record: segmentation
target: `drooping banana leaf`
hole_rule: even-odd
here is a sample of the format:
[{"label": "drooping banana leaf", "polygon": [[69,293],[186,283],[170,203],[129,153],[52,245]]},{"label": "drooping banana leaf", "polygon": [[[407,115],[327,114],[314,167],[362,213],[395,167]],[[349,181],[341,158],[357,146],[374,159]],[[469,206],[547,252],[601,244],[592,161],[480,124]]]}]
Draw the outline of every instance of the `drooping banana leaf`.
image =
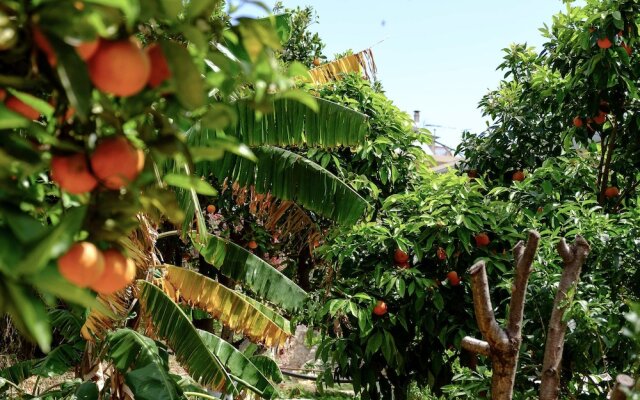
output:
[{"label": "drooping banana leaf", "polygon": [[232,345],[211,333],[199,329],[198,332],[210,351],[218,357],[228,370],[233,379],[240,383],[264,398],[270,399],[276,395],[276,389],[271,383],[249,359]]},{"label": "drooping banana leaf", "polygon": [[342,74],[354,73],[361,74],[364,78],[373,82],[376,77],[377,69],[371,49],[367,49],[358,53],[346,56],[341,58],[314,68],[309,71],[313,82],[317,84],[325,84],[340,79]]},{"label": "drooping banana leaf", "polygon": [[93,341],[104,338],[108,331],[114,328],[115,324],[119,321],[124,320],[127,316],[131,299],[126,291],[121,291],[108,295],[98,295],[96,298],[97,302],[104,308],[111,311],[111,316],[96,308],[91,309],[82,327],[81,332],[83,338],[88,341]]},{"label": "drooping banana leaf", "polygon": [[6,368],[0,370],[0,393],[1,393],[11,387],[8,385],[3,385],[1,381],[3,379],[18,385],[22,382],[35,374],[33,370],[35,364],[38,360],[26,360],[24,361],[18,362]]},{"label": "drooping banana leaf", "polygon": [[307,297],[307,293],[292,281],[268,263],[245,249],[225,239],[212,235],[208,235],[203,238],[192,233],[190,237],[194,246],[208,262],[220,269],[221,273],[228,277],[245,285],[258,295],[287,310],[292,311],[299,309]]},{"label": "drooping banana leaf", "polygon": [[139,299],[143,313],[152,324],[155,333],[167,343],[173,350],[179,363],[184,367],[195,380],[201,384],[214,390],[222,390],[226,388],[233,391],[231,378],[218,358],[208,350],[197,331],[181,308],[168,297],[161,289],[146,281],[138,281],[138,286],[140,290]]},{"label": "drooping banana leaf", "polygon": [[109,334],[107,339],[108,349],[108,355],[115,367],[125,374],[125,380],[137,399],[144,400],[176,400],[181,398],[181,390],[168,371],[168,366],[159,353],[159,349],[153,340],[135,331],[128,329],[121,329]]},{"label": "drooping banana leaf", "polygon": [[249,360],[269,379],[275,383],[278,384],[284,381],[283,375],[275,360],[268,356],[264,355],[255,355],[250,357],[249,356]]},{"label": "drooping banana leaf", "polygon": [[327,170],[314,162],[290,151],[270,146],[264,146],[253,149],[258,161],[254,163],[244,158],[228,153],[221,160],[209,164],[206,172],[210,172],[220,180],[229,177],[244,187],[255,186],[255,190],[259,193],[269,193],[282,200],[289,200],[294,201],[302,206],[323,216],[342,224],[353,224],[363,215],[368,205],[365,199],[344,182]]},{"label": "drooping banana leaf", "polygon": [[81,361],[82,355],[84,348],[84,342],[78,342],[73,345],[69,344],[62,344],[55,347],[43,358],[39,360],[34,364],[33,373],[40,376],[47,377],[51,377],[61,375],[73,368]]},{"label": "drooping banana leaf", "polygon": [[290,322],[269,308],[209,278],[188,269],[171,266],[167,266],[167,273],[165,277],[166,284],[165,290],[184,300],[188,305],[202,309],[208,312],[226,326],[235,331],[241,332],[255,342],[261,342],[270,347],[274,345],[282,345],[291,334],[291,326]]},{"label": "drooping banana leaf", "polygon": [[251,147],[267,145],[278,146],[301,146],[331,148],[342,146],[347,147],[353,147],[362,144],[369,131],[368,119],[366,115],[336,103],[315,96],[318,107],[317,113],[306,105],[294,99],[281,98],[273,101],[273,112],[264,114],[259,118],[253,108],[245,101],[239,101],[235,104],[238,120],[236,124],[225,131],[228,135],[237,137],[241,142]]}]

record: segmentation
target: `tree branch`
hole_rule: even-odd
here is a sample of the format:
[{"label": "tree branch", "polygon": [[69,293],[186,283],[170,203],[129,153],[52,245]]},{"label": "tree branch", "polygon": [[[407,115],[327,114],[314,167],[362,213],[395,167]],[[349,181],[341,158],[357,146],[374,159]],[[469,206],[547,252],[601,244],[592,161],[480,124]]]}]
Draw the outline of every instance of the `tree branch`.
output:
[{"label": "tree branch", "polygon": [[529,277],[531,273],[531,269],[540,239],[540,235],[537,231],[533,230],[529,232],[529,237],[526,246],[520,241],[514,249],[514,254],[516,265],[515,270],[515,277],[511,292],[510,311],[507,327],[506,328],[510,338],[520,340],[525,300]]},{"label": "tree branch", "polygon": [[469,268],[468,272],[471,276],[474,307],[475,314],[479,329],[483,336],[489,343],[493,347],[504,347],[508,342],[508,338],[506,334],[500,327],[496,321],[490,297],[489,288],[485,265],[484,261],[480,261]]},{"label": "tree branch", "polygon": [[489,344],[485,341],[481,340],[471,337],[467,336],[462,339],[461,345],[464,349],[473,353],[482,355],[486,356],[490,356],[490,348]]},{"label": "tree branch", "polygon": [[590,250],[589,245],[583,237],[577,235],[574,244],[570,246],[562,239],[558,246],[558,251],[564,262],[564,267],[556,296],[554,301],[551,318],[550,318],[543,362],[542,377],[540,392],[540,400],[557,400],[560,382],[560,370],[567,323],[563,321],[563,316],[569,305],[570,301],[569,292],[572,287],[577,284],[582,267]]}]

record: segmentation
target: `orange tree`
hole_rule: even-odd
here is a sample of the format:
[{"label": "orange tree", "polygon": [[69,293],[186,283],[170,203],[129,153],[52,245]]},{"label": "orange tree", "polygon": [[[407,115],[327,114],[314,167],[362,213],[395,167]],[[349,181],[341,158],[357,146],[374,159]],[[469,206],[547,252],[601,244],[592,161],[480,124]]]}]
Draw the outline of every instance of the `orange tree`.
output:
[{"label": "orange tree", "polygon": [[[179,1],[131,0],[112,2],[97,1],[5,1],[0,7],[3,32],[0,47],[0,83],[3,102],[0,106],[0,127],[4,132],[1,148],[0,197],[2,231],[0,265],[0,309],[25,336],[34,340],[45,353],[51,349],[52,329],[66,337],[42,360],[28,360],[1,373],[3,390],[32,374],[47,376],[61,373],[79,361],[78,351],[95,361],[91,348],[97,344],[113,368],[107,388],[114,397],[123,396],[124,384],[138,397],[149,396],[150,380],[162,379],[161,398],[178,398],[186,392],[203,390],[169,376],[161,344],[130,329],[141,322],[172,347],[178,359],[201,385],[234,393],[245,387],[265,397],[275,396],[275,388],[259,365],[273,366],[264,360],[255,362],[209,332],[198,332],[177,302],[187,303],[215,315],[224,325],[267,345],[281,344],[290,331],[289,322],[267,306],[188,269],[165,267],[152,273],[141,237],[149,237],[153,221],[162,217],[191,229],[192,218],[202,239],[207,227],[196,196],[216,194],[210,184],[193,175],[200,163],[220,159],[226,151],[257,158],[222,130],[256,121],[285,104],[301,113],[322,108],[309,95],[293,89],[293,78],[306,70],[296,62],[281,70],[275,56],[289,32],[287,17],[272,17],[261,20],[240,18],[232,23],[222,1]],[[276,295],[275,303],[286,309],[295,307],[305,295],[294,288],[295,296]],[[72,316],[63,303],[92,307],[91,315]],[[260,296],[268,297],[274,293],[255,279],[248,285]],[[334,212],[343,219],[357,218],[358,209]],[[47,306],[57,306],[64,318],[48,318]],[[132,294],[139,299],[140,308],[130,309]],[[95,390],[95,385],[82,385],[77,390]],[[64,396],[76,390],[76,385],[68,385]],[[198,300],[185,294],[209,294]],[[129,287],[135,277],[148,279]],[[122,357],[129,352],[143,358]],[[264,280],[273,283],[273,273]],[[100,294],[97,301],[91,289]]]}]

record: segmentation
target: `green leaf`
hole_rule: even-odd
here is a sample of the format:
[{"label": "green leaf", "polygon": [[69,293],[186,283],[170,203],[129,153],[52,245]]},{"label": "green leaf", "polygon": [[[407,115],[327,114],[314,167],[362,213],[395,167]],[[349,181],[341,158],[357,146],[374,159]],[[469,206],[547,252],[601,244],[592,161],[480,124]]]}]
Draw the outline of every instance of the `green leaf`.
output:
[{"label": "green leaf", "polygon": [[21,115],[10,110],[5,107],[4,104],[0,103],[0,130],[9,129],[21,128],[25,128],[29,126],[31,122]]},{"label": "green leaf", "polygon": [[34,364],[33,374],[44,377],[51,377],[61,375],[72,369],[80,363],[84,348],[84,343],[80,341],[80,345],[61,344],[55,347],[48,355]]},{"label": "green leaf", "polygon": [[91,111],[92,103],[91,93],[92,91],[92,84],[90,80],[85,62],[79,56],[75,48],[64,43],[52,34],[49,39],[58,59],[56,67],[61,83],[64,88],[70,103],[76,110],[78,116],[85,120]]},{"label": "green leaf", "polygon": [[61,255],[73,244],[75,235],[80,231],[86,212],[86,207],[77,207],[68,210],[58,225],[51,228],[49,232],[22,260],[15,268],[18,274],[23,275],[31,275],[43,269],[50,260]]},{"label": "green leaf", "polygon": [[91,381],[86,381],[79,385],[74,394],[76,400],[99,400],[99,391],[96,383]]},{"label": "green leaf", "polygon": [[175,173],[171,173],[164,176],[163,179],[167,184],[176,187],[189,190],[189,189],[193,189],[196,193],[208,196],[217,196],[217,191],[208,182],[199,178],[195,176],[189,176]]},{"label": "green leaf", "polygon": [[222,274],[242,283],[258,295],[265,298],[271,302],[288,310],[296,310],[301,308],[307,297],[307,293],[279,271],[263,260],[245,249],[231,242],[211,234],[201,238],[191,232],[190,237],[193,244],[207,262],[220,269]]},{"label": "green leaf", "polygon": [[270,380],[277,384],[278,384],[284,381],[284,378],[280,369],[275,361],[271,357],[264,355],[254,355],[249,358],[250,360],[260,372]]},{"label": "green leaf", "polygon": [[128,26],[131,27],[137,22],[138,15],[140,11],[140,6],[138,0],[85,0],[89,3],[98,4],[119,9],[124,15]]},{"label": "green leaf", "polygon": [[177,43],[169,41],[161,41],[160,43],[173,77],[179,77],[179,79],[174,79],[176,90],[175,94],[181,104],[188,110],[192,110],[205,105],[205,100],[204,83],[200,73],[187,49]]},{"label": "green leaf", "polygon": [[197,330],[200,336],[209,350],[218,357],[223,364],[228,370],[233,379],[245,386],[264,398],[273,398],[276,394],[276,389],[254,364],[232,345],[211,333],[201,330]]},{"label": "green leaf", "polygon": [[9,302],[7,309],[13,320],[17,328],[23,332],[27,337],[33,338],[44,353],[49,353],[52,337],[51,330],[47,313],[43,303],[35,294],[27,292],[25,288],[12,282],[5,282],[5,286],[8,292]]}]

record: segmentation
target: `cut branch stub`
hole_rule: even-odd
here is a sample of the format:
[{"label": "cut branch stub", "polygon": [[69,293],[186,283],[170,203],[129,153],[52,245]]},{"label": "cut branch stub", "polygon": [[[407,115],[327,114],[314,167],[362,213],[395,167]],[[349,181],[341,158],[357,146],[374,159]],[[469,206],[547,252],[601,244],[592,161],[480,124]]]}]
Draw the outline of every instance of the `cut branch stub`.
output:
[{"label": "cut branch stub", "polygon": [[520,242],[514,247],[515,269],[515,275],[510,306],[510,313],[506,329],[502,329],[496,321],[491,301],[488,281],[484,262],[480,261],[472,266],[468,272],[471,277],[471,284],[473,296],[475,316],[479,329],[486,341],[479,340],[469,337],[465,337],[462,342],[463,348],[476,353],[491,356],[493,372],[492,381],[492,399],[512,399],[519,350],[521,343],[521,331],[524,305],[528,281],[540,238],[539,234],[535,231],[530,231],[527,243]]},{"label": "cut branch stub", "polygon": [[621,374],[616,377],[616,381],[613,390],[612,388],[610,399],[613,400],[626,400],[627,398],[625,391],[629,391],[633,388],[634,382],[633,378],[625,374]]},{"label": "cut branch stub", "polygon": [[564,263],[564,267],[556,296],[554,302],[551,317],[549,323],[543,363],[540,391],[540,400],[554,400],[558,398],[560,382],[560,372],[567,322],[563,322],[563,317],[571,301],[569,297],[570,289],[577,284],[582,267],[590,251],[590,247],[584,238],[578,235],[573,245],[568,245],[563,238],[557,246],[557,250]]}]

